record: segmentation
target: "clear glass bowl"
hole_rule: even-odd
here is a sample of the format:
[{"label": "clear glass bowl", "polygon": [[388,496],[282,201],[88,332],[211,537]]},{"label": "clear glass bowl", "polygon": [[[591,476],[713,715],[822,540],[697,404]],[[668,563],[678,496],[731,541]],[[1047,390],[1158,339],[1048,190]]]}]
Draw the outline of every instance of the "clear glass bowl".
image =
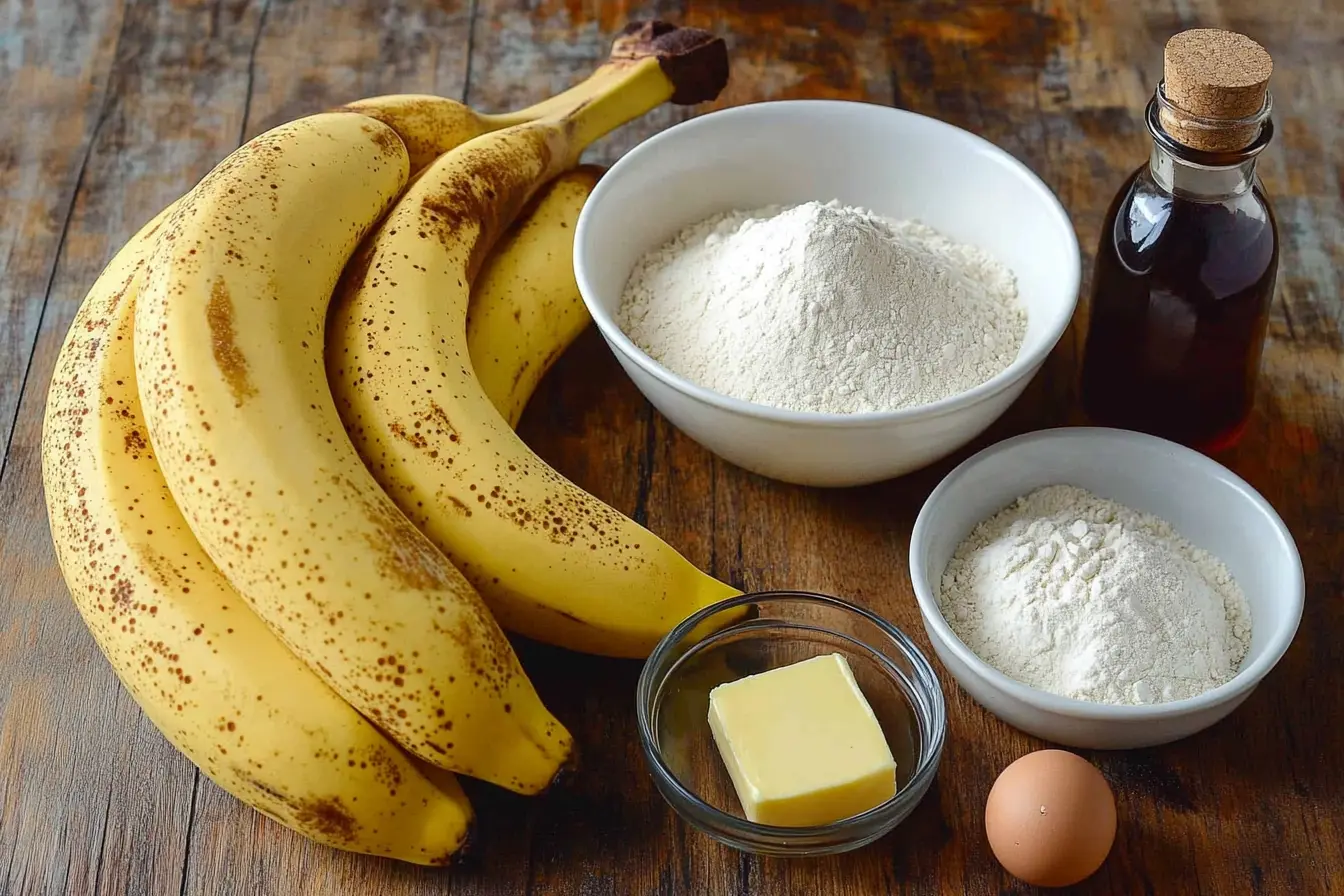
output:
[{"label": "clear glass bowl", "polygon": [[[766,855],[794,857],[837,853],[859,848],[888,833],[911,813],[933,782],[939,764],[947,727],[944,697],[931,665],[904,632],[870,612],[838,598],[807,592],[779,591],[748,594],[710,606],[685,620],[659,643],[645,663],[637,688],[637,716],[642,747],[654,782],[673,809],[694,828],[735,849]],[[828,825],[796,828],[757,824],[746,820],[709,728],[708,692],[719,684],[830,652],[844,655],[883,728],[897,763],[897,793],[892,799],[864,813]]]}]

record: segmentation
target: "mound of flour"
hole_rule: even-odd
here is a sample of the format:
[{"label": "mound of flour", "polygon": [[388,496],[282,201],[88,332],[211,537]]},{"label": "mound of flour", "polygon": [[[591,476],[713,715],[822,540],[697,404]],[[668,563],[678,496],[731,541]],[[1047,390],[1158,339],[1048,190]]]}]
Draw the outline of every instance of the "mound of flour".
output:
[{"label": "mound of flour", "polygon": [[812,202],[796,206],[726,212],[686,228],[667,243],[639,258],[625,287],[617,320],[631,339],[660,363],[695,383],[729,396],[786,409],[838,413],[893,410],[926,404],[970,389],[999,373],[1015,359],[1025,334],[1026,320],[1011,272],[979,249],[956,243],[917,222],[890,220],[858,208]]},{"label": "mound of flour", "polygon": [[1151,704],[1192,697],[1223,684],[1237,673],[1251,639],[1251,612],[1243,592],[1220,560],[1188,542],[1164,521],[1071,486],[1049,486],[1032,492],[978,525],[959,546],[942,577],[939,600],[946,619],[961,640],[986,662],[1018,681],[1063,696],[1110,704]]}]

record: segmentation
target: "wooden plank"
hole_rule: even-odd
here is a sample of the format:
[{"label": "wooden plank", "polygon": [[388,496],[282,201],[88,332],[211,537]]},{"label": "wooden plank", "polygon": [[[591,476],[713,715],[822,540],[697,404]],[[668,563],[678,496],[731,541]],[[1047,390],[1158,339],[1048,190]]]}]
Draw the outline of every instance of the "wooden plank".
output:
[{"label": "wooden plank", "polygon": [[0,446],[7,444],[45,301],[86,163],[89,143],[102,122],[109,74],[122,18],[121,4],[80,1],[60,4],[5,3],[0,12],[0,109],[24,111],[11,116],[0,135],[0,201],[4,224],[0,231]]},{"label": "wooden plank", "polygon": [[[197,773],[146,721],[113,676],[79,618],[61,580],[50,545],[40,479],[40,432],[47,382],[65,331],[86,289],[119,244],[237,143],[247,88],[248,57],[258,12],[246,3],[137,3],[116,12],[119,34],[97,36],[98,45],[115,54],[100,126],[90,147],[40,328],[0,488],[7,512],[0,524],[0,657],[0,859],[0,890],[18,894],[153,894],[179,892]],[[81,88],[73,84],[53,88],[52,107],[68,105]],[[25,300],[35,315],[40,299]],[[77,55],[89,52],[72,45],[67,51]]]},{"label": "wooden plank", "polygon": [[[1338,720],[1344,712],[1344,692],[1325,683],[1326,672],[1344,662],[1344,647],[1333,633],[1344,627],[1344,374],[1344,304],[1341,279],[1344,263],[1344,170],[1338,165],[1344,136],[1340,80],[1319,62],[1335,52],[1344,29],[1344,9],[1333,3],[1286,9],[1227,3],[1212,6],[1201,2],[1197,11],[1209,20],[1256,34],[1273,53],[1276,138],[1264,155],[1259,168],[1277,212],[1281,242],[1280,276],[1251,433],[1225,460],[1273,504],[1296,537],[1307,581],[1307,607],[1294,643],[1277,670],[1246,704],[1238,736],[1220,739],[1215,748],[1229,775],[1208,782],[1219,807],[1233,819],[1225,856],[1239,855],[1247,876],[1268,892],[1337,892],[1344,884],[1344,781],[1331,770],[1344,744]],[[1265,763],[1250,798],[1267,805],[1267,818],[1259,820],[1234,812],[1235,796],[1225,784],[1243,768],[1247,757],[1293,757]],[[1216,863],[1221,852],[1202,849],[1199,857]],[[1200,862],[1200,875],[1217,873]],[[1306,844],[1330,844],[1319,852]]]},{"label": "wooden plank", "polygon": [[388,93],[432,93],[461,99],[466,84],[471,13],[471,0],[425,3],[414,0],[339,2],[332,0],[298,3],[265,1],[265,26],[257,32],[253,61],[253,78],[246,137],[289,120],[364,97]]}]

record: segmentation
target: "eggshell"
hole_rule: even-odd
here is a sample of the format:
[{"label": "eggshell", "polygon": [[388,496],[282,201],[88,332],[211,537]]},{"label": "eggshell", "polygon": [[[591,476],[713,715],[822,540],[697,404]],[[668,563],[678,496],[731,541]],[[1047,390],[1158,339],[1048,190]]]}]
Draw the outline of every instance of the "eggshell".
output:
[{"label": "eggshell", "polygon": [[1010,874],[1030,884],[1046,887],[1070,886],[1088,877],[1101,866],[1110,851],[1116,833],[1116,813],[1114,797],[1105,779],[1093,765],[1073,753],[1057,750],[1044,750],[1024,755],[1004,769],[990,791],[985,810],[985,830],[992,852]]}]

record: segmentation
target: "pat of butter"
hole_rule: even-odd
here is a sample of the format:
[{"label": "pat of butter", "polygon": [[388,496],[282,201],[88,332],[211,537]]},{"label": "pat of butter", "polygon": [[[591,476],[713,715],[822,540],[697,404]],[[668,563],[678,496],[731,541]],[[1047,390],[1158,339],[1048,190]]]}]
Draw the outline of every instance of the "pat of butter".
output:
[{"label": "pat of butter", "polygon": [[876,717],[858,686],[846,660],[840,653],[817,657],[715,687],[710,694],[709,724],[748,820],[764,824],[793,827],[826,824],[864,812],[886,801],[896,793],[895,761]]}]

